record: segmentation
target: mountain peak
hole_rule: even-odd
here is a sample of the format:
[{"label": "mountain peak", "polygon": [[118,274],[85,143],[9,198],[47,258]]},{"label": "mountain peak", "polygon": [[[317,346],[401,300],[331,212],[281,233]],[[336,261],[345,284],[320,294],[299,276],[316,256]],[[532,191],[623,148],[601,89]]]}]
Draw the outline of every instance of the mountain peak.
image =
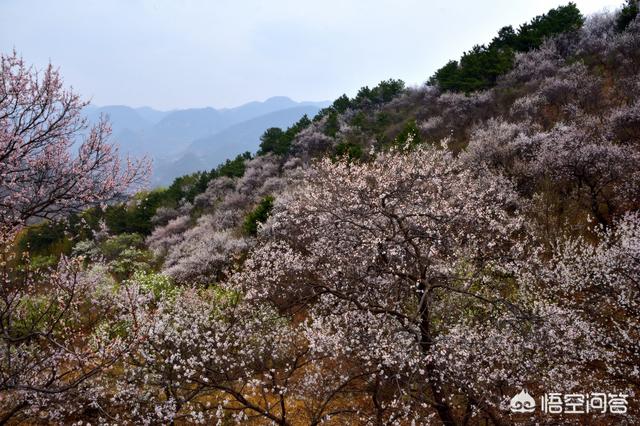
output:
[{"label": "mountain peak", "polygon": [[286,96],[272,96],[274,97],[270,97],[263,102],[265,103],[296,103],[292,99]]}]

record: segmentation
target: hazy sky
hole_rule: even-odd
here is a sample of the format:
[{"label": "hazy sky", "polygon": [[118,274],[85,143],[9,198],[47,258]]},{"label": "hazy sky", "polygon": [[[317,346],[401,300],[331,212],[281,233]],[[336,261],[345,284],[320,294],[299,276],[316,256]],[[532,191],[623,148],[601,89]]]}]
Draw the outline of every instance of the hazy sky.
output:
[{"label": "hazy sky", "polygon": [[[409,84],[421,84],[439,67],[479,42],[488,42],[500,27],[510,24],[515,26],[566,1],[552,0],[492,0],[488,1],[438,0],[208,0],[0,0],[0,51],[7,52],[14,48],[30,63],[42,66],[50,61],[61,69],[66,82],[97,105],[122,104],[166,109],[204,106],[227,107],[283,94],[297,100],[332,100],[344,92],[352,97],[362,85],[373,85],[385,78],[401,78]],[[619,6],[623,0],[576,0],[578,7],[585,14]]]}]

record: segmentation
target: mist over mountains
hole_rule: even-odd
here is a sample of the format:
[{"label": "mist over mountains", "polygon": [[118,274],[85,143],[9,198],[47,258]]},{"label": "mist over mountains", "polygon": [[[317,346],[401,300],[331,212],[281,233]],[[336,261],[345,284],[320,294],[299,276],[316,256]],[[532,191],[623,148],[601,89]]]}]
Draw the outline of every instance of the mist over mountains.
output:
[{"label": "mist over mountains", "polygon": [[122,105],[104,106],[100,107],[92,105],[86,107],[85,114],[90,123],[96,123],[103,114],[108,117],[113,129],[112,140],[120,146],[122,153],[137,156],[146,155],[153,159],[154,169],[151,181],[152,186],[167,185],[175,177],[200,170],[208,170],[244,151],[256,151],[260,143],[259,138],[268,127],[287,127],[294,123],[304,115],[313,116],[322,108],[330,105],[329,101],[313,102],[297,102],[287,97],[279,96],[270,98],[262,102],[255,101],[233,108],[215,109],[211,107],[161,111],[148,107],[134,108]]}]

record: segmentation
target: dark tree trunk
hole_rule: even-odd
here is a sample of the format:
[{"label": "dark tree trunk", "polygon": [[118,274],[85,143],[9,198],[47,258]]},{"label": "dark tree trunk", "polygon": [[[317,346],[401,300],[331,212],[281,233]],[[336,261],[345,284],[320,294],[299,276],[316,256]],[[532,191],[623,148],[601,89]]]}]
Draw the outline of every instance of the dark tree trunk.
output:
[{"label": "dark tree trunk", "polygon": [[[442,382],[434,364],[430,364],[426,366],[428,383],[435,403],[435,408],[444,426],[453,426],[458,425],[456,421],[451,408],[447,401]],[[421,314],[421,322],[420,326],[421,338],[420,345],[423,353],[428,354],[432,345],[432,339],[430,329],[429,313],[425,306]]]}]

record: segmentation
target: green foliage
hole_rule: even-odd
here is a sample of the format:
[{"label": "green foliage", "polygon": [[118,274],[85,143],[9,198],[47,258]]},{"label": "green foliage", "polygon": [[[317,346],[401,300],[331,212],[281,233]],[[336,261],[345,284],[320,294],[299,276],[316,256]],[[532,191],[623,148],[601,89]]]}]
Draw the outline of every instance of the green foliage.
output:
[{"label": "green foliage", "polygon": [[61,255],[67,255],[71,253],[73,245],[72,236],[72,229],[69,224],[61,221],[45,221],[27,227],[17,236],[15,248],[18,253],[29,253],[29,266],[32,270],[37,271],[45,270],[56,266]]},{"label": "green foliage", "polygon": [[190,202],[194,200],[195,196],[205,191],[208,184],[213,179],[224,176],[229,177],[243,177],[245,170],[245,162],[253,157],[250,152],[246,152],[237,156],[232,160],[228,160],[208,172],[198,172],[177,178],[168,189],[169,193],[169,201],[175,203],[183,199]]},{"label": "green foliage", "polygon": [[127,249],[144,249],[144,238],[138,234],[132,234],[124,233],[111,237],[99,244],[100,252],[108,262],[116,259]]},{"label": "green foliage", "polygon": [[525,52],[536,48],[540,46],[544,39],[559,34],[578,30],[584,24],[584,18],[575,4],[571,2],[565,6],[561,6],[551,10],[545,14],[535,17],[528,23],[521,25],[514,42],[513,48],[521,52]]},{"label": "green foliage", "polygon": [[515,52],[525,52],[539,47],[544,39],[565,32],[575,31],[582,26],[584,19],[580,12],[574,3],[570,3],[565,6],[561,6],[535,18],[528,23],[521,25],[516,32],[511,26],[503,27],[488,46],[476,45],[469,51],[464,53],[459,61],[450,61],[436,72],[429,80],[429,84],[436,85],[442,89],[468,93],[489,88],[495,85],[497,78],[511,70],[513,66]]},{"label": "green foliage", "polygon": [[378,105],[388,102],[405,91],[405,82],[399,79],[390,79],[381,81],[378,85],[373,88],[366,86],[360,88],[355,98],[351,99],[345,94],[336,99],[331,106],[320,110],[313,120],[315,122],[319,121],[326,116],[330,116],[337,113],[344,113],[348,108],[361,109],[371,105]]},{"label": "green foliage", "polygon": [[95,231],[100,228],[100,221],[104,219],[104,211],[98,207],[94,207],[77,214],[72,214],[68,219],[70,229],[76,240],[81,240],[92,239]]},{"label": "green foliage", "polygon": [[95,336],[101,336],[101,339],[109,340],[118,339],[123,339],[128,336],[132,326],[131,321],[123,320],[114,320],[110,319],[101,322],[96,328],[94,332]]},{"label": "green foliage", "polygon": [[358,144],[351,142],[346,141],[338,144],[335,149],[335,158],[345,158],[350,161],[359,160],[362,158],[363,154],[362,146]]},{"label": "green foliage", "polygon": [[54,268],[58,264],[60,256],[52,254],[50,255],[36,255],[31,257],[30,262],[30,267],[32,270],[39,271],[45,270],[50,268]]},{"label": "green foliage", "polygon": [[151,270],[151,264],[153,257],[149,251],[136,248],[129,248],[122,251],[118,257],[109,263],[109,271],[113,274],[116,279],[121,280],[125,279],[137,271],[147,271]]},{"label": "green foliage", "polygon": [[273,127],[266,130],[260,139],[261,141],[258,155],[264,155],[268,153],[272,153],[278,155],[284,155],[288,154],[291,148],[291,145],[296,135],[311,124],[311,121],[306,114],[300,120],[285,131],[279,128]]},{"label": "green foliage", "polygon": [[171,185],[164,191],[164,205],[168,207],[176,207],[182,199],[187,201],[199,191],[203,186],[206,190],[206,186],[209,177],[207,172],[200,171],[191,174],[182,176],[175,178]]},{"label": "green foliage", "polygon": [[169,276],[159,273],[147,271],[137,271],[123,284],[132,283],[137,283],[145,292],[153,294],[154,298],[157,300],[173,300],[180,292],[180,287],[175,285]]},{"label": "green foliage", "polygon": [[43,221],[41,223],[29,226],[22,232],[17,241],[17,249],[21,252],[28,252],[33,256],[50,257],[48,256],[58,257],[62,254],[68,254],[73,244],[68,235],[68,224],[61,222]]},{"label": "green foliage", "polygon": [[384,103],[388,102],[403,92],[405,88],[405,82],[399,79],[389,79],[381,82],[372,90],[372,94],[375,98]]},{"label": "green foliage", "polygon": [[320,121],[326,116],[335,110],[332,105],[328,107],[320,109],[318,112],[313,118],[312,122],[316,123]]},{"label": "green foliage", "polygon": [[462,57],[459,64],[455,61],[451,61],[437,72],[430,80],[430,84],[437,84],[441,89],[446,90],[470,92],[489,88],[495,85],[497,78],[510,70],[513,66],[514,54],[513,50],[493,47],[488,48],[482,45],[475,45],[471,51],[465,53]]},{"label": "green foliage", "polygon": [[258,225],[265,222],[269,216],[273,208],[274,196],[265,196],[261,201],[245,218],[243,225],[243,231],[248,235],[254,236],[257,235]]},{"label": "green foliage", "polygon": [[165,190],[160,189],[148,192],[141,192],[137,194],[127,203],[122,203],[108,206],[104,212],[94,211],[94,213],[104,218],[106,224],[111,231],[115,233],[137,233],[145,235],[149,235],[152,230],[152,226],[151,219],[154,215],[157,209],[166,202],[167,194]]},{"label": "green foliage", "polygon": [[294,124],[293,128],[296,132],[297,133],[307,127],[311,124],[311,121],[307,115],[308,114],[304,114],[302,118],[296,123]]},{"label": "green foliage", "polygon": [[639,9],[638,0],[627,0],[625,6],[621,10],[619,14],[616,19],[616,32],[623,32],[636,17],[638,15]]},{"label": "green foliage", "polygon": [[[94,231],[100,229],[100,222],[104,221],[111,233],[118,234],[139,234],[143,236],[150,235],[153,229],[152,218],[160,207],[177,207],[182,199],[193,203],[195,196],[205,191],[209,182],[213,179],[223,176],[232,177],[242,177],[245,171],[245,162],[253,157],[249,152],[245,152],[207,172],[198,172],[176,178],[169,187],[140,192],[127,202],[112,204],[103,209],[94,207],[70,216],[67,222],[53,222],[47,221],[27,227],[17,240],[17,248],[21,251],[29,251],[32,255],[36,255],[44,261],[52,256],[57,258],[62,254],[70,254],[74,243],[69,236],[73,236],[75,240],[92,240]],[[298,123],[307,123],[311,122],[306,116]]]},{"label": "green foliage", "polygon": [[228,160],[215,168],[208,172],[197,172],[176,178],[170,186],[165,190],[161,204],[163,207],[175,207],[182,199],[192,203],[197,195],[205,191],[210,181],[216,178],[224,176],[229,177],[240,177],[244,175],[245,169],[245,162],[252,157],[250,152],[246,152],[237,156],[232,160]]},{"label": "green foliage", "polygon": [[12,326],[5,332],[9,333],[10,337],[19,338],[26,335],[46,329],[49,324],[53,323],[60,314],[60,309],[59,305],[51,302],[51,300],[44,295],[33,295],[24,297],[19,302],[19,304],[12,319]]},{"label": "green foliage", "polygon": [[289,147],[285,138],[285,132],[279,128],[273,127],[268,129],[267,129],[261,137],[260,150],[258,151],[258,155],[263,155],[270,152],[276,154],[282,155],[288,153]]},{"label": "green foliage", "polygon": [[87,260],[87,264],[91,259],[99,259],[102,255],[100,249],[97,244],[92,240],[86,239],[78,242],[73,248],[72,255],[74,256],[81,256]]},{"label": "green foliage", "polygon": [[390,79],[382,81],[371,90],[367,85],[361,88],[352,102],[352,104],[360,108],[369,104],[377,105],[388,102],[405,91],[405,82],[399,79]]},{"label": "green foliage", "polygon": [[354,103],[360,106],[366,101],[372,101],[374,98],[372,92],[372,90],[367,86],[365,86],[360,88],[355,98],[354,99]]},{"label": "green foliage", "polygon": [[327,120],[324,127],[324,134],[331,137],[335,138],[336,135],[340,128],[337,111],[333,111],[328,114]]},{"label": "green foliage", "polygon": [[240,302],[241,298],[241,294],[237,291],[225,288],[216,285],[208,288],[207,291],[213,298],[216,302],[216,306],[220,308],[220,312],[224,312],[224,308],[234,306]]},{"label": "green foliage", "polygon": [[351,125],[361,127],[365,124],[366,120],[366,116],[363,111],[358,111],[355,115],[351,121]]},{"label": "green foliage", "polygon": [[382,104],[390,101],[405,91],[405,85],[404,81],[397,79],[382,80],[378,85],[373,88],[366,86],[362,87],[358,92],[355,98],[351,99],[345,94],[336,99],[331,106],[320,110],[313,119],[314,122],[318,122],[326,117],[326,122],[323,130],[324,134],[330,137],[335,137],[340,128],[339,123],[338,114],[342,114],[348,109],[355,109],[356,113],[351,122],[352,125],[362,127],[367,126],[367,117],[363,109],[368,107]]},{"label": "green foliage", "polygon": [[429,78],[428,84],[435,86],[436,85],[444,90],[454,90],[458,85],[459,77],[459,73],[458,62],[454,60],[451,60],[444,66],[436,71],[434,75]]},{"label": "green foliage", "polygon": [[513,27],[509,25],[502,28],[498,31],[498,35],[491,42],[490,46],[496,48],[512,48],[516,45],[518,36]]},{"label": "green foliage", "polygon": [[[226,160],[226,162],[220,165],[209,173],[209,181],[216,177],[223,177],[238,178],[243,176],[245,172],[245,162],[251,159],[252,157],[251,153],[247,151],[242,154],[238,155],[235,159],[231,160]],[[205,187],[202,192],[207,188]]]},{"label": "green foliage", "polygon": [[421,143],[419,130],[415,118],[407,122],[404,128],[396,137],[394,141],[394,145],[404,148],[412,148]]},{"label": "green foliage", "polygon": [[41,251],[46,248],[51,244],[58,241],[64,237],[64,226],[57,226],[57,224],[49,222],[44,222],[40,224],[31,226],[25,229],[18,242],[18,247],[21,252],[28,251],[36,253]]},{"label": "green foliage", "polygon": [[143,236],[139,234],[122,233],[109,238],[99,243],[89,240],[81,241],[74,247],[73,254],[86,257],[87,263],[94,261],[101,261],[105,263],[110,273],[118,280],[123,280],[127,278],[137,271],[147,271],[152,269],[153,255],[146,249]]},{"label": "green foliage", "polygon": [[460,63],[460,72],[459,77],[462,91],[468,92],[486,89],[495,85],[498,77],[506,73],[513,67],[514,57],[513,51],[509,49],[486,48],[483,46],[475,46],[472,51],[462,57]]},{"label": "green foliage", "polygon": [[333,103],[331,107],[336,111],[339,113],[343,113],[352,106],[351,101],[347,95],[343,93],[343,95],[336,99]]}]

